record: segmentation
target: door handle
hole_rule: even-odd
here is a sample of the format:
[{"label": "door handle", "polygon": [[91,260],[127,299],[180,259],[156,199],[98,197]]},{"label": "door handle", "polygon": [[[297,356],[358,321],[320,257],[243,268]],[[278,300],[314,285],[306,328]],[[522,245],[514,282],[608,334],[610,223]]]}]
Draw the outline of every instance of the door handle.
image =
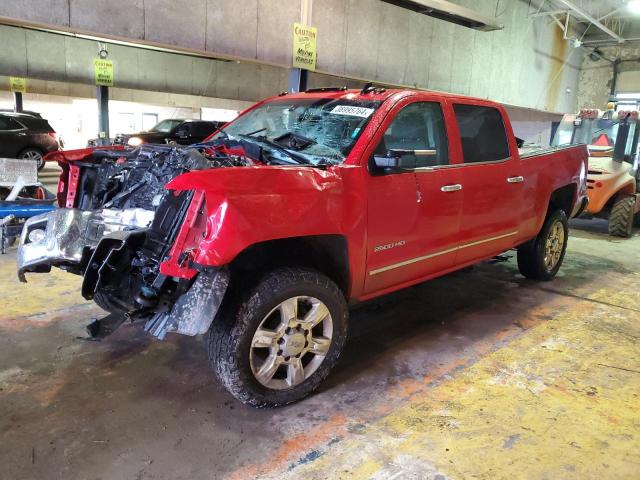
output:
[{"label": "door handle", "polygon": [[522,176],[516,176],[512,177],[508,177],[507,180],[508,183],[520,183],[524,182],[524,177]]},{"label": "door handle", "polygon": [[453,184],[451,185],[446,185],[441,187],[440,190],[443,192],[449,192],[461,190],[463,188],[461,184]]}]

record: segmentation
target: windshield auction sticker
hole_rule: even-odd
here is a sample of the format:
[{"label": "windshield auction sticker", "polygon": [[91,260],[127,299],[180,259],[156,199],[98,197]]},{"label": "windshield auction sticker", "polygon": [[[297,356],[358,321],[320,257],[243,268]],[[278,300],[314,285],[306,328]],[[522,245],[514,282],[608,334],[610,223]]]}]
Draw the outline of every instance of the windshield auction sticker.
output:
[{"label": "windshield auction sticker", "polygon": [[334,114],[352,116],[367,118],[374,112],[374,109],[370,108],[361,107],[345,105],[338,105],[329,113]]}]

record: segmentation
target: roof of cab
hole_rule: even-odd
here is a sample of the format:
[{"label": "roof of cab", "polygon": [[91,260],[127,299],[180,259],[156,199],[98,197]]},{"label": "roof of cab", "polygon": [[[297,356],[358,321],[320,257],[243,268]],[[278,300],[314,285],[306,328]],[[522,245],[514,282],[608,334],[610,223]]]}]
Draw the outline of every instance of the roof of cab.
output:
[{"label": "roof of cab", "polygon": [[[282,93],[279,98],[329,98],[338,99],[342,98],[351,99],[374,100],[383,101],[397,94],[403,94],[407,95],[418,94],[431,94],[438,97],[445,97],[451,99],[476,99],[475,97],[430,90],[404,89],[392,88],[388,89],[380,88],[364,93],[360,90],[356,89],[335,89],[327,90],[313,90],[305,92],[293,93]],[[476,98],[480,101],[494,103],[484,99]]]}]

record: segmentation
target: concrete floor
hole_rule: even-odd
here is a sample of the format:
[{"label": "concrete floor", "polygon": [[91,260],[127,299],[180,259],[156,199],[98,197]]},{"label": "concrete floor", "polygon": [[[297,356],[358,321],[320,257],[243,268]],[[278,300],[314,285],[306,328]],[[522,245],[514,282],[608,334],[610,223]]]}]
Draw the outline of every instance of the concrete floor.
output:
[{"label": "concrete floor", "polygon": [[517,272],[513,256],[508,261],[482,265],[371,302],[352,311],[352,336],[341,364],[317,394],[298,404],[277,410],[253,410],[234,401],[211,377],[202,340],[171,335],[162,343],[131,327],[124,327],[102,343],[79,341],[90,318],[102,315],[99,308],[79,297],[79,278],[57,270],[50,275],[30,275],[28,285],[18,284],[14,270],[15,250],[0,258],[0,479],[129,479],[306,478],[543,479],[640,478],[640,235],[626,241],[607,237],[603,222],[576,222],[564,266],[555,282],[539,284],[524,280]]}]

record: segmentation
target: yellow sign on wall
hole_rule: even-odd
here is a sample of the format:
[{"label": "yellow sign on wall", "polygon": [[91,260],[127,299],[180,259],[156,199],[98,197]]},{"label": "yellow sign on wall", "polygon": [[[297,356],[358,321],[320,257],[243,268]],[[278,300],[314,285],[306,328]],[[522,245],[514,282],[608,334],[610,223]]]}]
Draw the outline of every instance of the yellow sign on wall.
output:
[{"label": "yellow sign on wall", "polygon": [[26,93],[26,79],[21,77],[10,77],[9,81],[10,85],[10,91],[13,92]]},{"label": "yellow sign on wall", "polygon": [[105,86],[114,86],[114,76],[113,63],[111,60],[107,60],[96,58],[94,61],[95,81],[96,85]]},{"label": "yellow sign on wall", "polygon": [[317,53],[316,40],[317,42],[317,28],[308,26],[298,23],[294,23],[293,34],[293,67],[314,71],[316,69]]}]

